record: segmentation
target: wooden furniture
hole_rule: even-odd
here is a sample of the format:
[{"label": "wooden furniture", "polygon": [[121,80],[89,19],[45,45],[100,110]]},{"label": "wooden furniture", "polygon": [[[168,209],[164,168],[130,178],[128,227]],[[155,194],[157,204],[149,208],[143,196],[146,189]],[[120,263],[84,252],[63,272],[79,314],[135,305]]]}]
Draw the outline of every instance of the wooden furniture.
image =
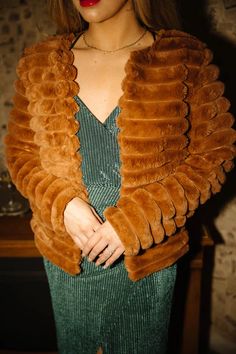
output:
[{"label": "wooden furniture", "polygon": [[[170,332],[171,342],[169,352],[172,354],[199,354],[199,335],[200,317],[201,295],[201,280],[204,267],[204,253],[207,246],[212,246],[213,242],[205,225],[199,228],[199,222],[196,228],[194,224],[190,227],[193,236],[190,238],[198,240],[197,245],[193,246],[193,250],[181,260],[179,268],[182,275],[182,279],[177,279],[176,290],[176,303],[174,304],[177,314],[173,320],[172,330],[170,327]],[[34,244],[33,235],[29,223],[31,216],[30,213],[22,217],[0,217],[0,259],[23,259],[30,258],[35,259],[41,257]]]},{"label": "wooden furniture", "polygon": [[187,285],[184,310],[183,315],[183,334],[181,346],[181,354],[199,354],[199,344],[200,322],[201,299],[202,291],[202,274],[204,270],[204,254],[206,251],[206,247],[213,246],[214,244],[209,232],[209,231],[204,224],[201,231],[201,238],[200,247],[192,259],[190,256],[189,268],[189,277]]},{"label": "wooden furniture", "polygon": [[33,234],[30,226],[30,222],[31,214],[29,211],[25,216],[13,217],[8,217],[6,216],[0,217],[0,257],[39,257],[40,255],[34,244]]}]

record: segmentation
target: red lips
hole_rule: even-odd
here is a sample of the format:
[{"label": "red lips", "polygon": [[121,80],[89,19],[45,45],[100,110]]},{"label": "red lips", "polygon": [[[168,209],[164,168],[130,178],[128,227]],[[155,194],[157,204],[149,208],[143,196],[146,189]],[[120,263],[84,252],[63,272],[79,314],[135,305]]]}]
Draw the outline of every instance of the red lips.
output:
[{"label": "red lips", "polygon": [[95,5],[101,0],[80,0],[80,5],[84,7],[90,7]]}]

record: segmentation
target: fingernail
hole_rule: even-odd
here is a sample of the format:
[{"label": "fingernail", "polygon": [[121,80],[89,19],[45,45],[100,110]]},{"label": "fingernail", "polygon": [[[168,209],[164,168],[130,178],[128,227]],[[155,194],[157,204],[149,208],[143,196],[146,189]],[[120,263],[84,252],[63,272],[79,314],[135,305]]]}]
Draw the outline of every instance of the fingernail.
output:
[{"label": "fingernail", "polygon": [[101,268],[106,269],[110,266],[105,264],[105,265]]}]

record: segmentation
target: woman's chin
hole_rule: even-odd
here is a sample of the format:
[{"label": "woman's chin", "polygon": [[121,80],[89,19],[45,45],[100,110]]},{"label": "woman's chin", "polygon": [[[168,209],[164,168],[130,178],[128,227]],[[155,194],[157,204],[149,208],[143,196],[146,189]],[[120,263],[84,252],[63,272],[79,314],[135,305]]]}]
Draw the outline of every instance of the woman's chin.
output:
[{"label": "woman's chin", "polygon": [[89,23],[99,23],[107,20],[114,17],[115,16],[124,8],[129,1],[127,0],[114,0],[116,1],[110,0],[73,0],[73,3],[76,9],[77,9],[84,20]]}]

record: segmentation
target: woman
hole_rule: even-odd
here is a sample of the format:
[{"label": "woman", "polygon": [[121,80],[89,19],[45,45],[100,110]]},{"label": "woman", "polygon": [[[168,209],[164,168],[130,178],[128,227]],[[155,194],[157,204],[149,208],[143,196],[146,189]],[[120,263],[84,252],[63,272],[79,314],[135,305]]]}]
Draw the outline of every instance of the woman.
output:
[{"label": "woman", "polygon": [[50,287],[57,331],[59,352],[64,354],[95,353],[101,347],[104,354],[156,353],[161,354],[166,352],[169,321],[176,274],[176,262],[188,249],[188,235],[185,229],[186,219],[192,215],[197,207],[207,201],[211,195],[219,191],[225,180],[225,173],[233,168],[235,132],[232,128],[233,118],[229,111],[229,101],[222,96],[224,88],[218,77],[218,68],[211,63],[212,54],[205,44],[189,34],[175,30],[168,30],[168,21],[174,23],[173,1],[90,0],[56,1],[50,0],[50,9],[63,35],[53,36],[26,49],[17,67],[19,78],[15,85],[16,93],[9,123],[9,132],[6,138],[6,155],[12,179],[22,194],[29,199],[33,214],[31,223],[37,246],[43,256]]}]

